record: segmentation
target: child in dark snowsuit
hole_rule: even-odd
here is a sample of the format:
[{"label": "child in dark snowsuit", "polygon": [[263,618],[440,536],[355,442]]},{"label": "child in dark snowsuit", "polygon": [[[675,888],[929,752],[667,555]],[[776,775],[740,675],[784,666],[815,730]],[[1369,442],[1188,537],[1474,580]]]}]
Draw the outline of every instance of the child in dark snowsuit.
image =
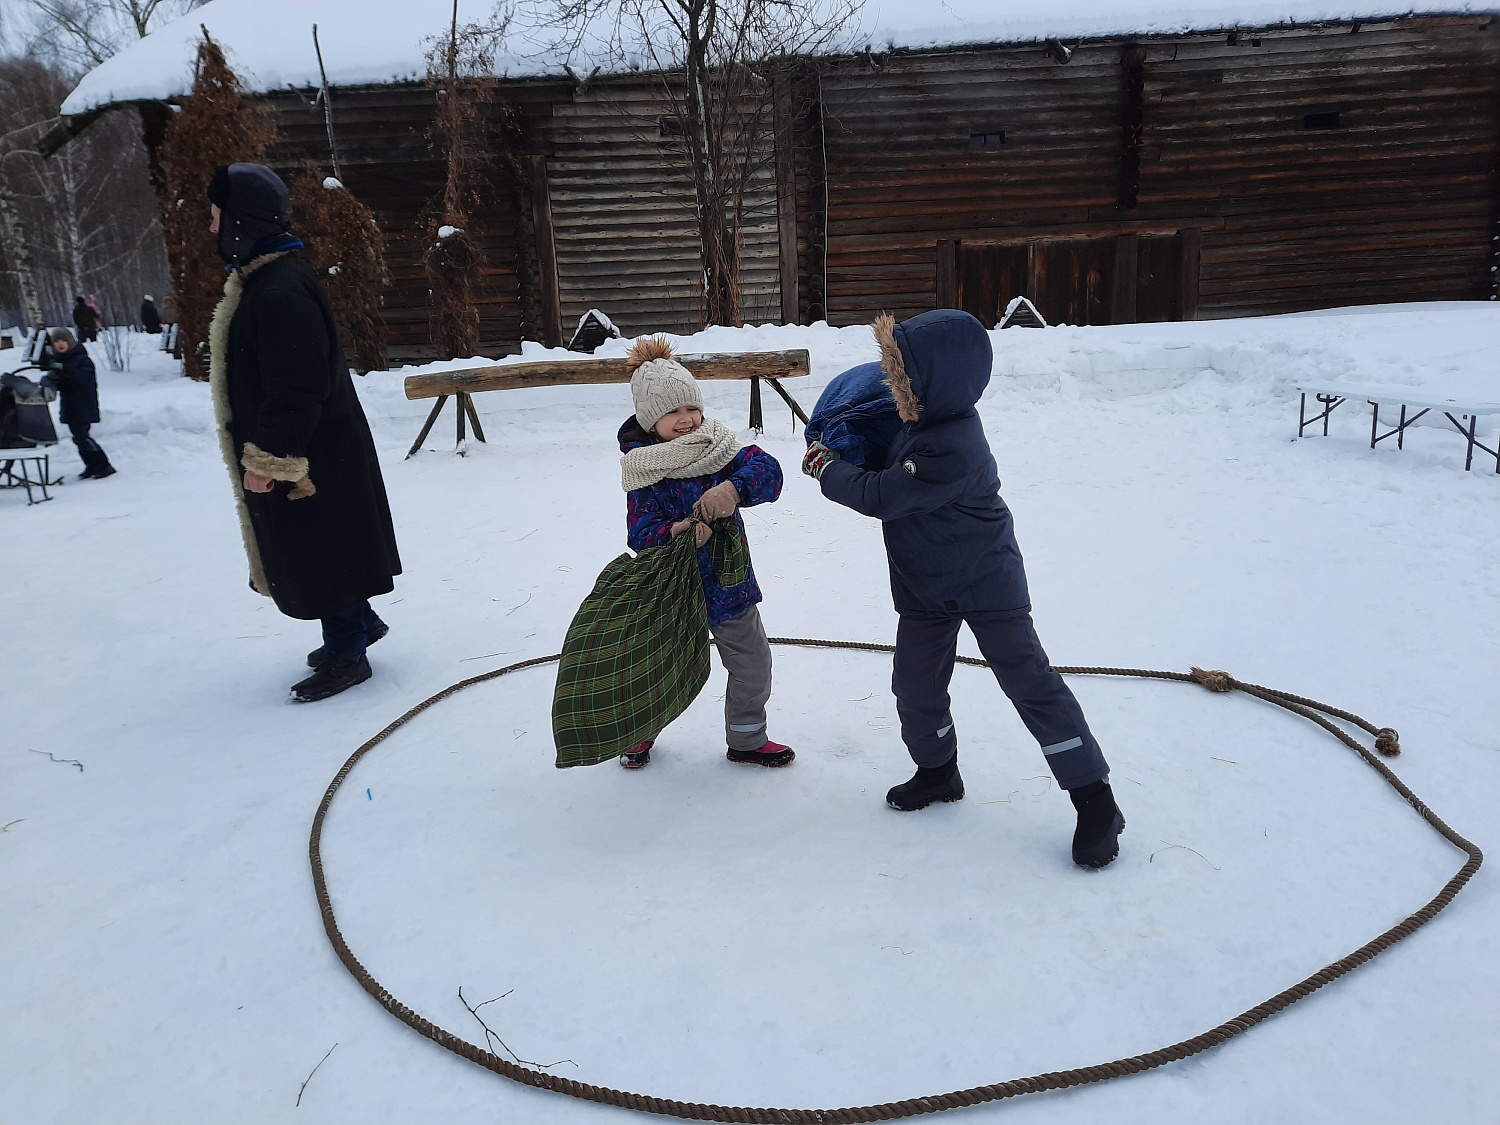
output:
[{"label": "child in dark snowsuit", "polygon": [[1097,869],[1115,859],[1124,823],[1108,783],[1108,766],[1076,700],[1048,660],[1032,624],[1027,581],[1009,510],[1000,496],[997,469],[975,407],[990,378],[992,355],[988,333],[974,317],[956,310],[936,310],[897,324],[887,315],[874,322],[884,370],[904,426],[888,450],[884,467],[857,468],[817,441],[810,446],[803,467],[828,498],[882,521],[898,624],[893,681],[903,739],[918,768],[912,779],[889,790],[887,803],[904,812],[963,798],[964,788],[956,763],[957,744],[948,691],[960,625],[967,623],[998,681],[1039,744],[1060,787],[1069,791],[1079,817],[1071,851],[1076,864]]},{"label": "child in dark snowsuit", "polygon": [[[774,457],[755,446],[742,447],[729,427],[703,416],[701,393],[690,372],[674,359],[667,341],[653,337],[636,342],[629,357],[635,414],[621,426],[618,436],[622,454],[622,483],[627,495],[628,545],[635,551],[662,545],[678,534],[695,534],[698,543],[697,560],[706,599],[708,625],[728,674],[726,717],[727,758],[734,762],[781,768],[796,758],[791,747],[768,740],[766,706],[771,690],[772,661],[768,641],[756,606],[762,598],[752,570],[741,584],[724,589],[713,570],[707,524],[694,520],[733,516],[743,535],[743,522],[735,509],[777,500],[782,486],[782,472]],[[633,769],[648,765],[654,738],[645,740],[621,756],[621,766]]]},{"label": "child in dark snowsuit", "polygon": [[78,479],[102,479],[116,472],[104,450],[89,432],[92,425],[100,421],[95,365],[82,344],[67,329],[54,329],[50,335],[51,347],[55,359],[41,381],[54,387],[60,397],[60,420],[69,428],[85,468]]}]

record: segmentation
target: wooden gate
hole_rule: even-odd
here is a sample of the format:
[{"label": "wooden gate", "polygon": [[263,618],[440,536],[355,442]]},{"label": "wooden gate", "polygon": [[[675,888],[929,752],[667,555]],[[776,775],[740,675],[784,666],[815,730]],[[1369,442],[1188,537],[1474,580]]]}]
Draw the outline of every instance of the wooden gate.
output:
[{"label": "wooden gate", "polygon": [[1027,296],[1050,324],[1094,325],[1194,319],[1197,306],[1199,231],[1188,229],[1173,232],[1133,233],[1066,237],[1046,236],[989,242],[939,241],[937,259],[937,306],[965,309],[992,329],[1013,297]]}]

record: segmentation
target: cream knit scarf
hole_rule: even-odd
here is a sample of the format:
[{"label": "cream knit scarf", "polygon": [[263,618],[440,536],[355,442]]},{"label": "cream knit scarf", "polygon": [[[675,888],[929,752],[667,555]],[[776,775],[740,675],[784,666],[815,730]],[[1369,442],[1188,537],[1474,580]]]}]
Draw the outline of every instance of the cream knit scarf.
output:
[{"label": "cream knit scarf", "polygon": [[732,430],[717,420],[705,418],[699,429],[690,434],[667,441],[643,446],[631,450],[622,457],[622,487],[627,492],[655,484],[664,479],[689,478],[713,474],[731,462],[742,447]]}]

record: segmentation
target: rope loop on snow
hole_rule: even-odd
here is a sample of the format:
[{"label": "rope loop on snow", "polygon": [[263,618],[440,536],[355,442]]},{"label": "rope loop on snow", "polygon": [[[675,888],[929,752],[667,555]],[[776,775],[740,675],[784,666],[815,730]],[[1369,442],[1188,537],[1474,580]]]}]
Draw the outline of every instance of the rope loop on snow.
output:
[{"label": "rope loop on snow", "polygon": [[[1224,1043],[1366,963],[1430,921],[1451,902],[1482,865],[1483,852],[1440,819],[1374,753],[1331,720],[1337,718],[1372,735],[1376,752],[1392,757],[1401,750],[1395,729],[1375,726],[1359,716],[1301,696],[1236,680],[1230,673],[1192,668],[1189,673],[1122,668],[1057,666],[1061,674],[1147,678],[1199,684],[1213,692],[1240,691],[1283,708],[1322,727],[1367,762],[1438,834],[1468,856],[1462,866],[1424,906],[1348,955],[1220,1025],[1185,1040],[1136,1056],[936,1095],[867,1106],[820,1109],[737,1107],[678,1101],[587,1084],[505,1059],[436,1025],[406,1006],[374,978],[355,956],[339,929],[320,856],[323,827],[334,797],[356,764],[371,750],[412,718],[466,687],[561,659],[556,655],[530,659],[460,681],[423,700],[363,744],[347,760],[327,788],[313,820],[309,848],[313,880],[324,927],[337,956],[358,983],[386,1010],[417,1033],[475,1064],[518,1083],[591,1102],[682,1119],[766,1125],[838,1125],[895,1120],[1034,1093],[1108,1081],[1186,1059]],[[877,643],[771,637],[772,644],[891,653],[895,647]],[[980,668],[989,666],[979,658],[958,656],[958,662]]]}]

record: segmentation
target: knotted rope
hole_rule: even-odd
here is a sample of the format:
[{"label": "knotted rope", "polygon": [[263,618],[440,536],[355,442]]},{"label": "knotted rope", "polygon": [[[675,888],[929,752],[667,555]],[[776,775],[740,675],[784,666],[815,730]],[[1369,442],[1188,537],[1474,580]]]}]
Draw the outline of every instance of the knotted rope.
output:
[{"label": "knotted rope", "polygon": [[[555,655],[527,660],[457,682],[416,705],[354,751],[330,783],[315,814],[309,843],[312,875],[325,929],[336,954],[360,985],[397,1019],[444,1048],[488,1070],[522,1084],[597,1103],[684,1119],[768,1125],[836,1125],[893,1120],[1033,1093],[1100,1082],[1142,1072],[1204,1052],[1240,1034],[1369,961],[1430,921],[1452,901],[1483,863],[1482,852],[1438,817],[1375,754],[1328,718],[1339,718],[1373,736],[1376,750],[1385,755],[1399,754],[1399,737],[1391,728],[1377,728],[1357,715],[1297,695],[1239,681],[1225,672],[1193,668],[1190,673],[1102,667],[1057,667],[1064,675],[1107,675],[1197,683],[1214,692],[1242,691],[1314,722],[1343,742],[1383,777],[1440,836],[1467,854],[1466,862],[1426,905],[1352,952],[1248,1010],[1200,1034],[1144,1054],[1083,1067],[1034,1075],[952,1092],[868,1106],[821,1109],[733,1107],[675,1100],[596,1086],[513,1062],[443,1029],[406,1006],[375,979],[353,954],[338,927],[322,864],[321,841],[326,816],[334,798],[353,768],[367,753],[414,717],[466,687],[560,659]],[[892,645],[799,638],[769,638],[773,644],[893,653]],[[986,668],[984,660],[960,655],[959,663]]]}]

